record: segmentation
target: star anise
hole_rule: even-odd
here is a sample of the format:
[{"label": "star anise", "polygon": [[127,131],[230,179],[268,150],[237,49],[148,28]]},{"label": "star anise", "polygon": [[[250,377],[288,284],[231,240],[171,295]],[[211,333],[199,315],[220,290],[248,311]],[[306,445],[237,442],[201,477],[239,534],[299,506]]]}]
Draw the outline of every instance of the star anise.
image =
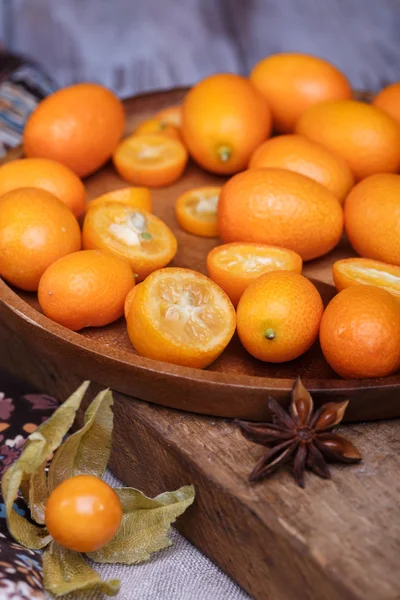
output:
[{"label": "star anise", "polygon": [[338,461],[346,463],[356,463],[362,459],[360,452],[347,440],[341,436],[329,431],[342,421],[348,402],[330,402],[325,404],[313,414],[313,399],[298,376],[293,387],[291,405],[288,413],[273,399],[269,399],[269,407],[273,416],[273,423],[256,423],[238,420],[236,422],[240,427],[243,435],[252,442],[269,447],[268,451],[258,462],[249,477],[249,482],[254,482],[270,475],[283,464],[293,460],[293,475],[298,485],[304,488],[304,475],[306,467],[322,478],[330,478],[330,472],[326,461]]}]

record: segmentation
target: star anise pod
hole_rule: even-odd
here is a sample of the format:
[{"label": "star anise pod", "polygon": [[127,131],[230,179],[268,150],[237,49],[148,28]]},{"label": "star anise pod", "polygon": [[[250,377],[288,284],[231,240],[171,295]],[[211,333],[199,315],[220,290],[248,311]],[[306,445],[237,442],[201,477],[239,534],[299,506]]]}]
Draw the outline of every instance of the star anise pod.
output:
[{"label": "star anise pod", "polygon": [[249,477],[249,482],[254,482],[270,475],[283,464],[293,460],[293,474],[298,485],[304,488],[304,475],[306,467],[322,478],[330,478],[330,472],[326,461],[338,461],[346,463],[356,463],[362,459],[360,452],[347,440],[341,436],[329,431],[342,421],[348,402],[330,402],[323,405],[318,411],[313,414],[313,399],[298,376],[293,387],[291,405],[288,413],[273,399],[269,399],[269,407],[273,416],[273,423],[255,423],[246,421],[236,420],[244,436],[251,441],[269,448],[268,452],[259,460]]}]

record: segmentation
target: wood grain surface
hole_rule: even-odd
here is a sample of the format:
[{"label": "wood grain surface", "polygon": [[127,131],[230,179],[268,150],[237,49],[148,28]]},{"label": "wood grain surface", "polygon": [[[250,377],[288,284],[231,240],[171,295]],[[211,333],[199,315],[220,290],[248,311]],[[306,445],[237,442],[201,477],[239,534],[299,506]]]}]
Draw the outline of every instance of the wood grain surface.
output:
[{"label": "wood grain surface", "polygon": [[[127,484],[140,488],[151,495],[192,482],[198,491],[196,501],[179,522],[178,527],[183,534],[258,600],[398,600],[400,596],[399,566],[400,562],[400,420],[343,426],[338,429],[363,452],[364,460],[357,466],[332,466],[332,480],[326,482],[307,472],[305,490],[298,488],[288,472],[280,471],[262,485],[248,486],[247,476],[264,449],[246,441],[233,424],[226,420],[198,416],[149,404],[115,392],[115,426],[111,467],[114,473]],[[72,366],[65,367],[57,353],[47,356],[18,335],[3,317],[0,321],[0,366],[40,390],[64,400],[83,380]],[[86,404],[101,387],[97,384],[92,384]]]},{"label": "wood grain surface", "polygon": [[[285,404],[295,376],[300,375],[319,403],[328,399],[350,399],[350,405],[345,417],[349,420],[363,420],[400,416],[400,374],[380,379],[345,381],[333,372],[324,359],[318,342],[306,353],[296,360],[280,364],[264,363],[255,359],[246,352],[236,336],[218,360],[205,370],[192,369],[143,358],[136,354],[129,340],[124,318],[104,328],[87,328],[78,333],[70,331],[49,320],[41,314],[36,295],[12,290],[0,279],[0,300],[3,304],[3,318],[10,322],[19,336],[23,337],[39,352],[50,355],[57,354],[65,369],[72,369],[80,376],[89,378],[124,393],[149,401],[194,412],[225,417],[237,417],[259,420],[270,417],[266,400],[269,393]],[[190,162],[182,179],[170,187],[152,191],[154,210],[173,230],[178,240],[178,252],[171,265],[191,268],[206,274],[206,258],[208,251],[221,241],[191,235],[181,230],[176,220],[174,210],[177,196],[189,188],[207,184],[222,184],[224,179],[206,173]],[[333,252],[319,259],[305,264],[303,272],[313,280],[326,304],[335,293],[332,283],[331,265],[334,260],[355,254],[344,239]],[[184,94],[184,89],[135,97],[125,103],[128,118],[126,132],[131,132],[138,121],[153,114],[162,108],[180,101]],[[108,191],[126,186],[110,164],[85,181],[89,200]],[[19,153],[15,151],[7,158],[15,158]]]}]

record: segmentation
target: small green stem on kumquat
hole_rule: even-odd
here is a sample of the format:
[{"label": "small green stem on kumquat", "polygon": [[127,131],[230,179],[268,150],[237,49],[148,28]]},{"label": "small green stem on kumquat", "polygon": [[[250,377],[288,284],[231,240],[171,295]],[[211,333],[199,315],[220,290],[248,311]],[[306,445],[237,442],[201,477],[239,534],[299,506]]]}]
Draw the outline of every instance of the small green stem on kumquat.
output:
[{"label": "small green stem on kumquat", "polygon": [[217,151],[218,154],[221,161],[221,162],[225,163],[226,162],[230,159],[231,155],[231,149],[227,146],[220,146]]},{"label": "small green stem on kumquat", "polygon": [[273,340],[275,337],[275,332],[273,328],[267,328],[264,333],[264,337],[269,340]]}]

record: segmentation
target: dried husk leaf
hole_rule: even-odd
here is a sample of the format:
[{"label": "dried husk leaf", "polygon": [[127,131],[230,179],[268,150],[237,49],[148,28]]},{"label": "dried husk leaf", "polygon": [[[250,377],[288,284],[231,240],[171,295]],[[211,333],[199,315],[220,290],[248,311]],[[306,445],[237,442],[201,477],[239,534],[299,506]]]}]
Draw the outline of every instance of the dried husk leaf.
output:
[{"label": "dried husk leaf", "polygon": [[[63,438],[70,428],[74,420],[76,412],[90,382],[85,382],[72,395],[55,413],[32,434],[28,438],[19,459],[12,464],[3,477],[2,482],[2,490],[5,506],[8,530],[17,541],[28,548],[35,549],[43,548],[51,539],[46,529],[33,524],[13,510],[13,504],[18,494],[19,488],[23,487],[26,494],[31,498],[31,487],[36,478],[35,474],[39,469],[44,470],[44,464],[50,455],[60,444]],[[42,495],[46,490],[41,489],[39,505],[44,501]],[[40,506],[33,511],[40,513]]]},{"label": "dried husk leaf", "polygon": [[146,497],[141,491],[131,488],[121,488],[115,490],[119,497],[123,508],[123,518],[121,526],[118,532],[111,542],[98,551],[87,555],[95,561],[101,563],[115,563],[133,564],[148,560],[152,553],[172,545],[171,541],[168,537],[170,526],[194,501],[195,493],[193,486],[185,486],[173,492],[165,492],[153,499]]},{"label": "dried husk leaf", "polygon": [[110,456],[113,425],[113,414],[112,410],[113,400],[111,391],[106,389],[98,394],[85,413],[85,422],[83,427],[78,431],[70,436],[58,449],[51,463],[48,476],[48,486],[50,492],[67,478],[82,474],[91,475],[102,478]]},{"label": "dried husk leaf", "polygon": [[74,552],[62,547],[54,541],[50,545],[44,552],[42,557],[44,585],[47,590],[56,596],[60,596],[77,591],[83,591],[95,588],[99,588],[104,593],[110,596],[117,594],[119,590],[120,584],[118,580],[102,581],[100,574],[90,567],[81,554]]},{"label": "dried husk leaf", "polygon": [[34,432],[29,438],[19,459],[14,463],[10,467],[2,478],[2,494],[4,499],[7,523],[8,529],[17,542],[31,549],[38,549],[42,548],[49,543],[51,539],[46,529],[36,526],[14,510],[13,505],[18,493],[22,479],[26,475],[28,475],[42,463],[43,448],[45,447],[46,442],[44,438],[40,433]]},{"label": "dried husk leaf", "polygon": [[44,461],[31,478],[29,482],[29,492],[28,503],[30,510],[32,519],[39,524],[45,524],[45,508],[49,493],[47,481],[47,475],[45,470],[47,461]]}]

